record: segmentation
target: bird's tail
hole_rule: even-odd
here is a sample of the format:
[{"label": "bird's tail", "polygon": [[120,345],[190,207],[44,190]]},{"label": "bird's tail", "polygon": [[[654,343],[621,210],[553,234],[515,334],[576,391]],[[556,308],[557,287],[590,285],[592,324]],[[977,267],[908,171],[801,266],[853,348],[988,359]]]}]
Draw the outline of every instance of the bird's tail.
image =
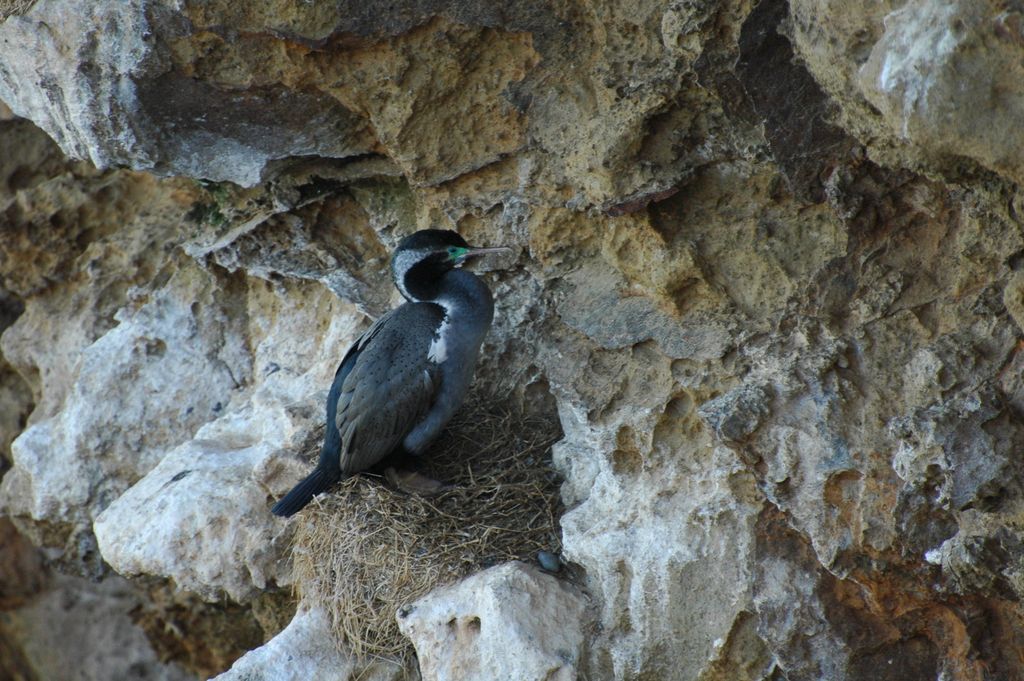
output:
[{"label": "bird's tail", "polygon": [[318,466],[311,474],[299,483],[284,497],[272,507],[271,512],[275,515],[288,518],[298,512],[308,504],[314,496],[324,491],[340,478],[340,472],[326,470]]}]

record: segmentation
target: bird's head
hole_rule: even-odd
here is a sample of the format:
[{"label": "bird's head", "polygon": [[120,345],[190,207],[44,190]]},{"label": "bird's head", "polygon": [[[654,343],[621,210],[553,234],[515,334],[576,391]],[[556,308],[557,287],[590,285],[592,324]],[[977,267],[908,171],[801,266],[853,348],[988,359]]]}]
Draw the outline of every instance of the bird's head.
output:
[{"label": "bird's head", "polygon": [[510,252],[508,248],[502,247],[484,248],[471,246],[456,232],[449,230],[428,229],[415,232],[402,240],[394,252],[391,262],[392,275],[396,286],[406,299],[413,300],[430,300],[426,292],[433,288],[444,274],[474,258],[488,254]]}]

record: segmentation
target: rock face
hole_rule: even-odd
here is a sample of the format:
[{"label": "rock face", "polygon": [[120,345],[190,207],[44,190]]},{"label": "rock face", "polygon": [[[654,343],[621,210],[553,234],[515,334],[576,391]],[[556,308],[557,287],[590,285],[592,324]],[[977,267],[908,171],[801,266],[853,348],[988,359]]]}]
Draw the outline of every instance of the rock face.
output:
[{"label": "rock face", "polygon": [[[0,38],[10,59],[0,80],[0,96],[18,114],[32,119],[52,136],[70,156],[89,160],[101,168],[117,165],[237,182],[248,187],[258,182],[266,164],[294,156],[327,154],[339,158],[372,152],[373,140],[364,122],[326,93],[305,93],[267,84],[239,92],[195,79],[188,73],[177,72],[170,52],[178,35],[190,31],[188,19],[155,2],[133,1],[122,3],[39,3],[26,14],[9,18],[0,30]],[[53,107],[53,101],[61,101],[65,106]]]},{"label": "rock face", "polygon": [[[239,291],[236,321],[243,322],[248,308],[260,310],[261,330],[246,329],[233,339],[214,340],[214,345],[244,358],[243,372],[231,372],[214,357],[199,357],[206,365],[194,368],[194,374],[211,378],[217,369],[248,384],[253,391],[234,409],[227,400],[215,403],[202,417],[212,420],[196,431],[193,438],[165,454],[155,467],[95,517],[94,531],[104,559],[120,573],[130,575],[157,574],[173,578],[180,586],[214,600],[222,593],[244,602],[272,583],[288,583],[287,545],[290,534],[283,522],[266,513],[267,494],[283,495],[305,465],[281,455],[297,446],[320,414],[317,402],[330,382],[329,366],[334,354],[353,333],[356,315],[323,290],[297,294],[304,304],[273,311],[283,300],[266,296],[265,285],[256,281],[255,290]],[[165,342],[189,353],[193,341],[164,338]],[[310,330],[299,346],[284,328]],[[184,390],[191,381],[173,373],[167,376]],[[173,400],[176,405],[195,404],[203,397],[194,393],[185,400]],[[187,293],[174,302],[177,309],[190,310]],[[172,328],[187,329],[188,324],[172,324]],[[327,355],[318,361],[315,354],[322,351]],[[321,320],[330,322],[316,331]],[[258,376],[246,376],[254,368]]]},{"label": "rock face", "polygon": [[436,590],[426,597],[400,610],[397,615],[402,632],[414,642],[420,662],[423,681],[476,680],[503,678],[525,681],[567,681],[578,677],[587,602],[583,596],[554,577],[519,563],[508,563],[474,575],[451,587]]},{"label": "rock face", "polygon": [[1024,105],[1024,88],[1019,57],[1024,38],[1021,8],[996,2],[963,0],[936,4],[924,0],[883,4],[867,2],[840,3],[815,0],[793,0],[794,36],[810,68],[855,122],[850,122],[862,135],[869,129],[881,137],[877,144],[925,171],[957,166],[961,156],[1018,183],[1022,179],[1024,136],[1011,130]]},{"label": "rock face", "polygon": [[[124,580],[115,576],[99,584],[75,577],[57,575],[34,601],[24,607],[0,613],[0,662],[6,678],[19,679],[153,679],[159,681],[186,681],[196,677],[177,664],[162,664],[149,644],[143,631],[134,624],[130,615],[138,603],[134,589]],[[10,651],[18,651],[12,658]]]},{"label": "rock face", "polygon": [[339,651],[332,640],[327,615],[320,610],[300,610],[287,627],[265,645],[243,656],[225,673],[215,677],[216,681],[297,681],[314,678],[329,681],[400,681],[404,676],[402,667],[384,662],[366,664],[357,664],[347,655]]},{"label": "rock face", "polygon": [[[265,593],[290,584],[289,525],[266,511],[309,467],[298,453],[317,440],[324,395],[345,346],[396,299],[386,273],[387,253],[404,234],[425,227],[456,228],[472,242],[512,246],[513,265],[484,275],[498,300],[495,326],[484,347],[478,380],[518,403],[557,412],[565,435],[552,452],[563,479],[562,555],[582,577],[588,608],[563,583],[507,565],[428,597],[407,623],[427,678],[544,678],[719,680],[1005,679],[1022,677],[1024,446],[1024,232],[1021,8],[1006,2],[763,0],[616,3],[427,1],[298,3],[37,0],[0,13],[0,97],[18,117],[0,120],[0,351],[0,507],[58,570],[172,583],[211,602],[228,598],[257,620]],[[353,667],[305,609],[287,630],[230,672],[239,678],[273,678],[276,661],[295,653],[307,678]],[[537,624],[496,596],[498,583],[530,596],[564,640],[531,661],[507,655]],[[472,671],[453,662],[472,649],[500,668]]]}]

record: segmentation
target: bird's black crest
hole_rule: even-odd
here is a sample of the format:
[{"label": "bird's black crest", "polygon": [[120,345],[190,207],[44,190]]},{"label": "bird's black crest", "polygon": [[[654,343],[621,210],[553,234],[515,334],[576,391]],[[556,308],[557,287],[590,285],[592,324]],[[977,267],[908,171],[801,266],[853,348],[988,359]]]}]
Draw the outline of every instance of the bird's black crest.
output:
[{"label": "bird's black crest", "polygon": [[396,250],[409,250],[442,249],[451,246],[468,247],[468,243],[457,232],[450,230],[428,229],[416,232],[404,238],[399,244]]}]

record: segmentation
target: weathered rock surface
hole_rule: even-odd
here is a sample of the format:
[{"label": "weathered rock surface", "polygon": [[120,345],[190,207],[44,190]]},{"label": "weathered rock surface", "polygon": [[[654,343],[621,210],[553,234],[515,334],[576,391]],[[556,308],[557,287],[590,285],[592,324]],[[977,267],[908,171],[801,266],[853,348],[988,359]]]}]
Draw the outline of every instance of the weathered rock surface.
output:
[{"label": "weathered rock surface", "polygon": [[287,627],[263,646],[243,656],[226,672],[215,677],[216,681],[303,681],[309,679],[328,681],[400,681],[408,677],[399,665],[383,662],[360,663],[338,649],[332,639],[327,615],[319,610],[311,609],[299,611]]},{"label": "weathered rock surface", "polygon": [[[0,97],[19,115],[32,119],[58,142],[69,156],[91,160],[100,169],[117,165],[237,182],[248,187],[258,182],[265,166],[275,160],[314,154],[339,158],[372,152],[372,140],[364,122],[328,95],[291,90],[268,83],[252,83],[253,87],[242,89],[197,80],[176,68],[171,53],[176,37],[189,30],[188,17],[175,14],[169,5],[136,0],[120,3],[38,3],[27,13],[9,18],[0,29],[0,42],[8,56],[0,83]],[[64,106],[52,107],[52,101],[62,101]],[[293,122],[285,134],[285,120]]]},{"label": "weathered rock surface", "polygon": [[[539,410],[557,410],[565,436],[553,453],[564,476],[563,557],[583,570],[591,622],[564,667],[592,679],[736,680],[999,679],[1021,677],[1024,479],[1019,453],[1024,440],[1024,196],[1021,192],[1021,10],[1012,3],[787,0],[635,3],[517,2],[274,3],[38,1],[0,23],[0,99],[52,135],[71,163],[26,120],[0,120],[0,283],[1,363],[0,457],[11,465],[0,484],[0,508],[64,569],[167,579],[212,601],[227,596],[255,609],[262,590],[288,584],[288,526],[265,509],[308,469],[295,452],[316,439],[323,396],[346,343],[396,299],[384,271],[388,251],[404,233],[427,226],[457,228],[473,242],[509,244],[515,256],[487,276],[498,303],[478,378]],[[232,673],[265,675],[301,639],[304,664],[324,670],[332,644],[308,612]],[[455,612],[454,646],[422,648],[423,673],[446,678],[472,632],[454,589],[427,597],[435,613]],[[489,627],[483,616],[477,644],[499,655],[514,651],[515,628]],[[560,583],[533,575],[540,610],[566,596]],[[489,678],[515,677],[517,659],[496,658]]]},{"label": "weathered rock surface", "polygon": [[[244,352],[258,375],[246,380],[254,390],[234,409],[226,400],[216,411],[227,412],[196,431],[194,438],[164,455],[158,464],[96,517],[94,527],[101,555],[120,573],[128,575],[153,574],[173,578],[180,586],[215,601],[222,592],[244,602],[271,583],[288,584],[290,570],[286,550],[290,534],[285,523],[267,513],[267,495],[282,496],[306,465],[289,459],[281,453],[295,450],[321,416],[320,405],[330,381],[330,363],[358,323],[358,316],[323,289],[296,294],[303,304],[287,306],[258,279],[236,304],[239,315],[258,310],[262,329],[247,329],[237,341],[231,341],[232,350]],[[171,372],[166,376],[184,391],[192,381],[190,376]],[[293,337],[284,329],[309,329],[308,336]],[[187,295],[178,301],[182,309],[189,309]],[[190,347],[188,342],[174,342],[183,351]],[[199,370],[209,376],[210,368]]]},{"label": "weathered rock surface", "polygon": [[861,136],[878,136],[872,147],[882,158],[891,159],[929,171],[957,175],[970,161],[1019,183],[1024,174],[1024,136],[1016,129],[1024,101],[1020,56],[1024,45],[1024,16],[1019,6],[987,0],[961,0],[936,4],[921,0],[888,3],[793,0],[793,36],[811,71],[844,110],[844,121]]},{"label": "weathered rock surface", "polygon": [[[176,664],[166,664],[157,658],[142,630],[133,623],[130,612],[139,604],[135,592],[125,580],[114,576],[98,584],[75,577],[55,575],[45,592],[25,607],[0,613],[0,649],[18,651],[21,664],[14,668],[1,667],[7,679],[153,679],[159,681],[186,681],[197,678]],[[0,662],[9,663],[13,660],[5,653]]]},{"label": "weathered rock surface", "polygon": [[476,574],[455,585],[437,590],[422,599],[403,608],[397,614],[400,628],[416,647],[420,670],[424,681],[503,679],[526,681],[565,681],[578,678],[585,625],[586,598],[574,588],[539,570],[520,563],[508,563]]}]

